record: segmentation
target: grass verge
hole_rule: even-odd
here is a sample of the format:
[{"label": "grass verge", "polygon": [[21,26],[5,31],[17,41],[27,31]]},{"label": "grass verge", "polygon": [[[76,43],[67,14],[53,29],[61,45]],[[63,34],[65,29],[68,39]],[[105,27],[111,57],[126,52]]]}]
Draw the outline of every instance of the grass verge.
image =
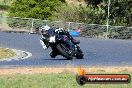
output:
[{"label": "grass verge", "polygon": [[[78,85],[76,81],[76,74],[68,73],[61,73],[55,74],[51,73],[53,74],[23,74],[7,75],[1,75],[0,78],[0,88],[130,88],[132,87],[132,83],[126,84],[86,84],[83,86]],[[122,74],[127,72],[123,72],[122,73],[118,73],[118,74]],[[132,73],[129,74],[132,75]]]},{"label": "grass verge", "polygon": [[15,56],[15,52],[14,52],[10,49],[4,48],[0,48],[0,59],[7,58],[9,58]]}]

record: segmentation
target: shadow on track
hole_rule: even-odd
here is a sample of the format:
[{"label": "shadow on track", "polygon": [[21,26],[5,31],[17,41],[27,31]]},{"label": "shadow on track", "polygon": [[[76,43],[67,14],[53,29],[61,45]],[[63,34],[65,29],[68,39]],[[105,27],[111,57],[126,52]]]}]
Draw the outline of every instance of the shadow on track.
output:
[{"label": "shadow on track", "polygon": [[56,58],[58,59],[52,58],[54,59],[42,59],[45,60],[63,60],[61,61],[65,60],[70,61],[65,58],[61,59],[63,58],[60,59]]}]

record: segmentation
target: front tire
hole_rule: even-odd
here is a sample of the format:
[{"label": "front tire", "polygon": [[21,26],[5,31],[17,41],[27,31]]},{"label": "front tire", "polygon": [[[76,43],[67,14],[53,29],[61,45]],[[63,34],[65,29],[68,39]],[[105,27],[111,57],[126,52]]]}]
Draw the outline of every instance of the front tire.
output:
[{"label": "front tire", "polygon": [[67,53],[66,53],[64,49],[63,51],[61,44],[57,44],[57,46],[56,47],[61,54],[61,55],[65,57],[69,60],[72,60],[73,58],[73,56],[71,56]]},{"label": "front tire", "polygon": [[76,54],[76,58],[79,59],[83,59],[84,54],[82,52],[78,52],[77,50]]},{"label": "front tire", "polygon": [[79,46],[76,45],[77,50],[76,53],[76,58],[79,59],[83,59],[84,54],[83,53]]}]

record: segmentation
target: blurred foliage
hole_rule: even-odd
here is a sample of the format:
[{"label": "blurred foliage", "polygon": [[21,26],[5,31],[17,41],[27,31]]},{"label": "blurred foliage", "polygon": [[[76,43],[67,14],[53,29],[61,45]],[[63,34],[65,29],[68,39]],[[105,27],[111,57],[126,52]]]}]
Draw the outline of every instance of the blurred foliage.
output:
[{"label": "blurred foliage", "polygon": [[50,18],[55,13],[56,9],[57,6],[58,8],[59,4],[60,6],[62,2],[58,0],[18,0],[13,3],[12,4],[10,9],[9,10],[9,14],[10,16],[21,17],[26,18],[24,17],[29,18],[44,19],[45,19],[45,20]]},{"label": "blurred foliage", "polygon": [[110,9],[110,22],[111,20],[110,24],[126,26],[132,26],[132,0],[111,0],[111,2],[110,7],[113,7],[111,8]]},{"label": "blurred foliage", "polygon": [[10,7],[11,3],[12,3],[17,0],[0,0],[0,4],[3,5],[9,5]]},{"label": "blurred foliage", "polygon": [[[91,24],[106,24],[107,15],[108,9],[108,0],[84,0],[87,2],[87,6],[69,5],[64,1],[66,0],[16,0],[16,1],[12,3],[10,8],[9,11],[9,16],[14,17],[31,18],[46,20],[59,20],[64,21],[81,22]],[[111,0],[110,7],[110,18],[109,16],[110,21],[109,25],[117,25],[128,26],[132,26],[132,5],[132,0]]]},{"label": "blurred foliage", "polygon": [[105,14],[105,10],[104,10],[101,8],[100,7],[94,10],[93,8],[88,7],[76,6],[72,6],[62,5],[61,7],[57,9],[58,11],[57,17],[58,15],[57,19],[59,19],[65,21],[78,22],[82,22],[90,24],[104,24],[106,23],[105,19],[106,21]]},{"label": "blurred foliage", "polygon": [[0,4],[0,10],[8,10],[10,6],[8,5],[6,5]]}]

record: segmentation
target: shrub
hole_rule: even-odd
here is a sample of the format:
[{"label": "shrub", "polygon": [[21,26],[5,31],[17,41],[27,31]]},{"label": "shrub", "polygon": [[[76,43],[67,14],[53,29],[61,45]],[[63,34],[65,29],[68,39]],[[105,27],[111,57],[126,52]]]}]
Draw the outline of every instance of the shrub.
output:
[{"label": "shrub", "polygon": [[8,5],[4,5],[0,4],[0,10],[7,10],[11,7]]}]

